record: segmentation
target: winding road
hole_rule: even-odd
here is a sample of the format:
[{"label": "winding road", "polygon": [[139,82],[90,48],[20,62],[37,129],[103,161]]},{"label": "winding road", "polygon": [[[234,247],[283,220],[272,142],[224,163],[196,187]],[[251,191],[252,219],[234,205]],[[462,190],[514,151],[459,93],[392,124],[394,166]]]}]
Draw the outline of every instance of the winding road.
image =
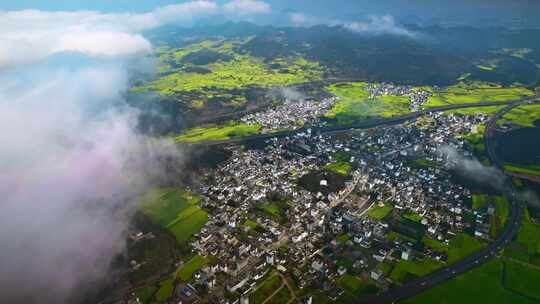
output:
[{"label": "winding road", "polygon": [[[419,117],[426,114],[451,110],[479,107],[498,106],[507,105],[515,103],[524,103],[533,100],[539,96],[533,96],[522,99],[510,101],[485,102],[454,104],[434,107],[390,118],[376,119],[368,120],[357,123],[336,126],[310,127],[312,133],[327,134],[333,134],[345,132],[356,129],[362,129],[399,124]],[[202,141],[194,143],[185,142],[179,144],[191,146],[215,146],[235,144],[241,144],[268,139],[273,138],[281,138],[301,133],[306,132],[307,128],[301,128],[296,130],[290,130],[264,134],[253,135],[235,139]]]}]

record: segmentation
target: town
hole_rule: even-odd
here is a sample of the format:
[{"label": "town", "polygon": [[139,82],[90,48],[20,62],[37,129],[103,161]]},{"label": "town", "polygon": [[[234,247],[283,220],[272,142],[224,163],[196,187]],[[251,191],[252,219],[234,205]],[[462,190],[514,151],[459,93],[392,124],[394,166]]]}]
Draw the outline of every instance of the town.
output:
[{"label": "town", "polygon": [[[451,148],[464,157],[472,156],[464,136],[476,133],[487,118],[484,114],[464,115],[449,113],[433,113],[399,125],[344,132],[330,135],[318,134],[310,129],[284,138],[272,138],[255,148],[237,145],[227,147],[232,156],[216,169],[207,171],[194,191],[203,197],[201,207],[210,213],[209,220],[191,243],[195,255],[212,259],[212,263],[194,272],[189,284],[177,289],[175,299],[183,303],[196,302],[202,297],[201,288],[207,291],[204,296],[222,303],[249,303],[250,295],[271,277],[284,281],[276,286],[292,299],[309,303],[314,299],[311,291],[322,290],[332,299],[341,299],[345,292],[338,282],[344,275],[351,274],[363,277],[371,284],[374,292],[404,283],[408,278],[397,270],[402,263],[431,263],[435,269],[458,257],[450,255],[447,249],[451,240],[468,232],[482,242],[491,238],[489,219],[494,207],[474,211],[470,204],[472,192],[456,182],[451,173],[454,161],[444,151]],[[298,120],[315,123],[318,116],[335,102],[335,97],[319,102],[286,102],[282,107],[245,117],[246,122],[256,121],[269,129],[288,128]],[[410,96],[411,108],[422,106],[430,92],[388,85],[368,87],[371,94],[406,94]]]}]

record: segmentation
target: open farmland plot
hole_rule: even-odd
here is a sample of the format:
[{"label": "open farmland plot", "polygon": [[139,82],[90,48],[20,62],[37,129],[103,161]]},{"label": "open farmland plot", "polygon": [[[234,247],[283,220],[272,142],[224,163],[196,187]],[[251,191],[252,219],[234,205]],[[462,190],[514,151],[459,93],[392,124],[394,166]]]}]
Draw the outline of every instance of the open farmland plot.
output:
[{"label": "open farmland plot", "polygon": [[198,142],[214,140],[223,140],[239,138],[256,134],[260,131],[261,127],[258,125],[249,125],[241,123],[231,123],[223,126],[207,127],[199,127],[186,130],[186,131],[174,139],[178,142],[193,143]]},{"label": "open farmland plot", "polygon": [[134,88],[133,92],[156,92],[161,95],[168,96],[178,93],[197,92],[210,99],[213,95],[236,89],[242,89],[250,87],[266,87],[283,86],[308,82],[321,79],[325,69],[319,63],[307,60],[298,56],[283,58],[277,58],[270,62],[266,62],[260,58],[245,54],[238,53],[235,49],[247,41],[235,40],[228,41],[220,40],[208,40],[176,49],[164,47],[158,49],[159,61],[159,70],[161,74],[158,78]]},{"label": "open farmland plot", "polygon": [[503,267],[502,263],[499,259],[495,259],[471,271],[461,275],[452,280],[425,291],[414,297],[400,302],[402,304],[430,304],[434,303],[443,304],[466,303],[484,303],[497,304],[518,303],[522,304],[537,303],[537,301],[519,295],[514,292],[504,288],[502,284]]},{"label": "open farmland plot", "polygon": [[508,289],[520,294],[533,298],[540,301],[540,290],[538,287],[538,282],[540,282],[540,268],[529,265],[523,263],[511,261],[505,261],[506,270],[505,274],[505,285]]},{"label": "open farmland plot", "polygon": [[524,127],[534,127],[535,121],[540,120],[540,104],[534,104],[532,105],[524,105],[517,107],[513,109],[509,112],[504,115],[501,120],[498,121],[499,125],[505,122],[510,122],[513,124]]},{"label": "open farmland plot", "polygon": [[452,104],[484,102],[490,102],[516,100],[528,96],[535,95],[532,91],[522,87],[503,87],[496,85],[472,84],[460,84],[448,87],[435,92],[428,100],[426,107],[442,106]]},{"label": "open farmland plot", "polygon": [[200,197],[192,195],[190,193],[171,188],[165,188],[161,189],[155,189],[149,192],[143,199],[141,208],[143,213],[149,217],[154,222],[168,229],[176,238],[178,242],[182,243],[187,241],[191,236],[199,231],[204,225],[208,219],[207,213],[198,207],[200,201]]}]

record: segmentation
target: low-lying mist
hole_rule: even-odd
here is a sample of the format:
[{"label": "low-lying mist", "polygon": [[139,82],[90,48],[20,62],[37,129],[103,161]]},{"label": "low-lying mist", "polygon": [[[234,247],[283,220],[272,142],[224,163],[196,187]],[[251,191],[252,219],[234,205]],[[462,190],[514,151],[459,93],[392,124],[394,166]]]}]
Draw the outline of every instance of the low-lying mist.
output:
[{"label": "low-lying mist", "polygon": [[171,141],[146,138],[135,131],[138,113],[124,104],[122,94],[127,88],[128,77],[122,64],[106,62],[87,64],[63,64],[61,59],[53,63],[19,69],[8,75],[0,76],[0,138],[0,195],[2,199],[0,217],[0,293],[6,303],[59,303],[72,302],[74,291],[86,283],[103,280],[107,275],[111,261],[124,250],[124,239],[130,216],[135,212],[139,195],[153,185],[165,181],[171,163],[179,163],[182,155]]}]

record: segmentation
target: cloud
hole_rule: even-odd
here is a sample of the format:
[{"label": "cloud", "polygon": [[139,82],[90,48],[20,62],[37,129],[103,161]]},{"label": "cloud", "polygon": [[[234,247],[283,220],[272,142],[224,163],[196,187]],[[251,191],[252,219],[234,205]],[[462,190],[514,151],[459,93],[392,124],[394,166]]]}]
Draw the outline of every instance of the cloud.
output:
[{"label": "cloud", "polygon": [[0,195],[2,199],[0,218],[0,238],[4,243],[0,252],[0,292],[7,303],[73,303],[74,290],[83,295],[82,285],[106,279],[112,259],[124,250],[125,234],[130,216],[135,211],[140,193],[166,177],[161,173],[166,171],[161,159],[172,157],[181,161],[182,156],[173,143],[166,140],[151,140],[137,133],[135,129],[138,113],[124,104],[121,96],[127,87],[127,73],[119,63],[94,63],[87,66],[46,65],[0,76],[0,139],[3,147],[0,151]]},{"label": "cloud", "polygon": [[405,36],[410,37],[415,37],[414,33],[401,26],[397,24],[392,16],[388,15],[382,16],[370,16],[368,21],[364,22],[347,22],[341,23],[342,26],[352,31],[357,33],[378,35],[383,34],[388,34]]},{"label": "cloud", "polygon": [[474,158],[468,158],[464,156],[454,148],[450,146],[443,146],[438,149],[438,151],[444,158],[448,167],[454,170],[463,176],[483,185],[489,185],[492,189],[499,190],[504,189],[504,185],[506,180],[506,177],[503,172],[494,167],[484,165]]},{"label": "cloud", "polygon": [[321,20],[315,17],[301,13],[297,12],[288,15],[289,19],[290,22],[295,26],[312,26],[318,24],[324,24],[329,22],[327,22],[321,21]]},{"label": "cloud", "polygon": [[387,34],[405,36],[412,38],[416,38],[417,34],[397,24],[392,16],[388,15],[380,16],[370,16],[367,21],[345,21],[341,20],[320,18],[302,13],[296,12],[288,15],[289,21],[295,26],[313,26],[319,24],[324,24],[332,26],[340,26],[356,33],[371,35],[376,35]]},{"label": "cloud", "polygon": [[233,0],[223,5],[223,9],[226,14],[236,15],[241,16],[261,14],[267,14],[271,12],[271,6],[267,3],[263,1],[253,0]]},{"label": "cloud", "polygon": [[0,67],[35,62],[52,55],[64,52],[78,52],[93,56],[119,56],[136,55],[151,52],[151,44],[142,36],[140,32],[171,23],[188,24],[197,18],[208,16],[218,13],[220,9],[215,2],[200,0],[161,7],[147,13],[140,14],[120,13],[110,14],[91,11],[57,12],[33,10],[0,12]]}]

